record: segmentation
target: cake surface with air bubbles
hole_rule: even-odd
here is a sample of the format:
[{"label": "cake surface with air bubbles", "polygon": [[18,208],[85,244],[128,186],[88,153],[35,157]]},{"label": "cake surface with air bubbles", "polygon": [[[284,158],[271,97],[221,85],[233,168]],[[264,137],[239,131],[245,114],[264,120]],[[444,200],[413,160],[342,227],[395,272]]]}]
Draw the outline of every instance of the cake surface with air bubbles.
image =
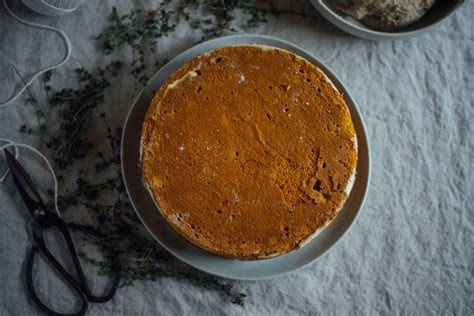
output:
[{"label": "cake surface with air bubbles", "polygon": [[154,97],[146,115],[142,133],[140,162],[146,186],[162,214],[178,233],[194,244],[215,254],[238,259],[258,259],[274,257],[303,246],[337,216],[349,194],[354,179],[357,162],[357,150],[356,137],[349,111],[342,96],[321,70],[304,59],[290,52],[272,47],[252,45],[241,45],[222,48],[195,58],[183,66],[163,84]]}]

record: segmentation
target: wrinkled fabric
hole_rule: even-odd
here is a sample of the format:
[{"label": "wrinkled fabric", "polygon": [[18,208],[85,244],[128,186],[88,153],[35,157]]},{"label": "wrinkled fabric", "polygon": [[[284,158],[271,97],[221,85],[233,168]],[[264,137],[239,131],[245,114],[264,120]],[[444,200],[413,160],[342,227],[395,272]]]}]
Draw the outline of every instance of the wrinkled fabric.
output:
[{"label": "wrinkled fabric", "polygon": [[[473,284],[474,264],[473,236],[474,228],[474,151],[473,54],[474,44],[472,19],[474,8],[472,1],[468,1],[459,11],[437,28],[418,37],[400,41],[371,42],[347,35],[327,22],[307,5],[306,12],[316,17],[307,19],[290,15],[269,18],[268,23],[251,31],[288,40],[304,48],[332,68],[354,97],[364,118],[370,139],[372,166],[371,186],[365,206],[353,227],[330,252],[306,269],[274,280],[254,282],[232,282],[235,289],[248,294],[244,308],[231,304],[228,298],[214,291],[202,289],[181,280],[163,278],[156,281],[136,282],[134,286],[121,288],[111,303],[90,305],[89,315],[222,315],[363,314],[474,314]],[[10,178],[0,188],[1,221],[0,244],[0,315],[34,315],[40,313],[27,296],[25,284],[25,257],[31,243],[30,218]],[[76,13],[54,18],[38,16],[16,1],[12,6],[15,12],[29,20],[59,27],[70,36],[73,47],[71,60],[53,76],[53,85],[69,87],[76,83],[72,70],[81,66],[91,70],[106,61],[95,38],[104,29],[113,6],[122,14],[133,8],[156,8],[156,1],[87,1]],[[65,51],[59,37],[51,32],[29,28],[14,21],[0,7],[0,99],[5,99],[22,85],[11,64],[26,78],[37,70],[61,59]],[[0,112],[0,136],[31,144],[46,152],[42,136],[18,133],[19,125],[37,126],[35,108],[23,98]],[[121,126],[134,96],[132,81],[125,72],[106,95],[105,108],[111,125]],[[64,312],[75,306],[76,302],[56,279],[46,265],[40,264],[36,270],[35,281],[42,296]],[[200,39],[202,35],[183,24],[169,37],[160,42],[158,52],[160,58],[171,58]],[[22,160],[33,173],[40,188],[52,188],[50,178],[38,159],[26,155]],[[101,146],[106,146],[104,128],[98,119],[90,123],[90,139]],[[44,109],[48,108],[42,83],[37,80],[30,89]],[[84,213],[78,208],[65,213],[66,220],[80,220]],[[304,6],[298,2],[280,1],[278,5],[298,11]],[[50,131],[58,126],[53,115],[47,122]],[[0,168],[5,168],[5,159],[0,156]],[[69,181],[73,182],[75,173],[68,172]],[[71,171],[87,168],[78,164]]]}]

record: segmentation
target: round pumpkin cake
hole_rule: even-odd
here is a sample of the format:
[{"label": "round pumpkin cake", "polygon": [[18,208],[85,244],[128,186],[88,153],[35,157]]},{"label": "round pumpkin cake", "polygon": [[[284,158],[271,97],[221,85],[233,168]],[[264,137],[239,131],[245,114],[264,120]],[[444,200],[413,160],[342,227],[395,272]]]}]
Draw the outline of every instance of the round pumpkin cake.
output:
[{"label": "round pumpkin cake", "polygon": [[178,233],[194,244],[215,254],[238,259],[257,259],[273,257],[303,246],[337,216],[349,194],[354,181],[357,161],[357,148],[356,135],[349,111],[342,96],[322,71],[306,60],[290,52],[272,47],[252,45],[241,45],[221,48],[197,57],[183,66],[163,84],[154,97],[146,115],[142,132],[140,161],[145,184],[162,214]]}]

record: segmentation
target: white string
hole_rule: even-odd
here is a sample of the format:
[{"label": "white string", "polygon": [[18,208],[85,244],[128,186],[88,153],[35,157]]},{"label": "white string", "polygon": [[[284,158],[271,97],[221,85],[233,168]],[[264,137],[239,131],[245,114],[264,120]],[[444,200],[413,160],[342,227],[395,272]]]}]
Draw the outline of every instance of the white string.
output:
[{"label": "white string", "polygon": [[[15,151],[15,157],[18,158],[19,154],[18,147],[24,148],[34,152],[43,159],[47,166],[50,172],[53,179],[54,185],[54,201],[55,211],[60,218],[61,216],[58,205],[58,183],[57,178],[53,169],[50,163],[46,157],[40,152],[35,148],[29,145],[21,143],[17,143],[5,138],[0,138],[0,141],[6,142],[7,144],[0,147],[0,151],[9,147],[14,147]],[[0,183],[4,181],[8,174],[9,170],[8,168],[7,170],[0,179]]]},{"label": "white string", "polygon": [[19,98],[26,89],[41,75],[50,70],[58,68],[62,66],[67,62],[70,57],[71,53],[71,44],[69,39],[67,35],[61,30],[57,28],[27,21],[19,17],[13,13],[7,4],[7,0],[3,0],[4,7],[11,16],[19,22],[28,26],[39,28],[56,32],[62,37],[66,46],[66,54],[63,60],[60,62],[51,66],[42,69],[33,75],[31,79],[27,82],[24,85],[17,94],[12,97],[8,100],[0,103],[0,108],[6,107],[12,103]]},{"label": "white string", "polygon": [[[62,61],[42,69],[33,75],[31,79],[23,85],[19,92],[8,100],[0,103],[0,109],[11,104],[20,97],[27,88],[41,75],[48,71],[61,67],[69,60],[71,53],[71,44],[67,35],[60,29],[46,25],[30,22],[19,17],[11,11],[7,4],[7,0],[3,0],[3,4],[7,12],[15,19],[19,22],[25,25],[55,32],[59,34],[65,43],[66,49],[66,54]],[[15,158],[19,158],[19,152],[18,147],[24,148],[29,150],[41,157],[46,164],[52,176],[54,184],[54,202],[55,210],[58,216],[61,217],[58,204],[58,183],[57,178],[51,165],[47,158],[43,154],[33,147],[29,145],[20,143],[16,143],[8,139],[0,138],[0,141],[7,143],[7,144],[0,147],[0,151],[9,147],[14,147],[15,153]],[[9,173],[9,169],[7,169],[0,178],[0,183],[4,182]]]}]

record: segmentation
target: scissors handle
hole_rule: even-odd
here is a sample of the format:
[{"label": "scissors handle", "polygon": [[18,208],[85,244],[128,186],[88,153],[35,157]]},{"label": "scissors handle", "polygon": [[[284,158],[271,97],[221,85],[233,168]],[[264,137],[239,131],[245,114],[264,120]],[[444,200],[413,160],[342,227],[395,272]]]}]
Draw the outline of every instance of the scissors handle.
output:
[{"label": "scissors handle", "polygon": [[[67,244],[74,267],[78,277],[78,281],[67,272],[67,271],[50,252],[45,244],[43,236],[43,226],[35,223],[33,227],[33,233],[35,244],[31,249],[27,263],[27,285],[29,293],[35,302],[42,310],[51,315],[83,315],[87,309],[89,301],[100,303],[105,302],[111,299],[115,293],[119,285],[121,274],[120,260],[118,255],[111,247],[112,261],[112,268],[114,272],[114,276],[113,283],[108,293],[103,296],[95,296],[90,290],[78,257],[76,250],[66,223],[60,218],[54,214],[48,213],[44,222],[48,222],[48,227],[53,226],[57,228],[62,234]],[[74,290],[79,296],[82,303],[80,310],[71,314],[63,314],[52,310],[45,305],[38,297],[34,288],[32,273],[35,255],[37,251],[42,252],[55,269]],[[97,234],[80,225],[74,225],[73,229],[94,235],[98,235]]]},{"label": "scissors handle", "polygon": [[[27,265],[27,287],[29,294],[35,303],[41,310],[49,315],[57,316],[64,315],[77,316],[84,315],[88,307],[88,300],[86,295],[82,290],[80,285],[76,282],[50,253],[49,251],[45,251],[36,245],[33,245],[28,256]],[[81,301],[81,307],[79,311],[72,313],[65,314],[57,312],[51,309],[42,302],[39,298],[34,287],[33,282],[33,277],[32,273],[33,269],[33,263],[35,258],[36,252],[40,250],[40,249],[49,261],[54,267],[71,286],[78,295]]]}]

